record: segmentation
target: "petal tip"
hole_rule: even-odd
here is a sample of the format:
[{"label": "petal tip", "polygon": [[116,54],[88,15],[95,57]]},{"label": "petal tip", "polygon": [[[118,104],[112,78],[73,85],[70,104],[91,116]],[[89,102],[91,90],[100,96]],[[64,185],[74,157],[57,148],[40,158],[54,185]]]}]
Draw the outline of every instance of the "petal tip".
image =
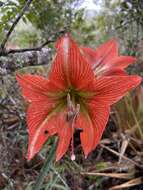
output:
[{"label": "petal tip", "polygon": [[135,78],[135,82],[137,83],[138,86],[143,80],[143,78],[139,76],[136,76]]},{"label": "petal tip", "polygon": [[56,160],[55,158],[56,162],[57,162],[62,158],[56,155]]},{"label": "petal tip", "polygon": [[26,157],[28,161],[32,160],[35,155],[37,152],[35,151],[31,151],[30,146],[28,148],[27,157]]},{"label": "petal tip", "polygon": [[30,160],[34,157],[32,156],[30,156],[29,152],[26,157],[27,161],[32,161]]},{"label": "petal tip", "polygon": [[17,71],[16,73],[16,80],[18,81],[21,77],[21,76]]},{"label": "petal tip", "polygon": [[135,57],[131,57],[133,62],[133,63],[137,61],[137,58]]}]

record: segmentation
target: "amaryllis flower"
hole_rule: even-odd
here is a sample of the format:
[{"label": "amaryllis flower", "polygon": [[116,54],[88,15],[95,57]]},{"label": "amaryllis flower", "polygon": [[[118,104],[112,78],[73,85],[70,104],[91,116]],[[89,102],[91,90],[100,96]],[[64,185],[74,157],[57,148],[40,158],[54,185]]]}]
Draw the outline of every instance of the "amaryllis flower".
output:
[{"label": "amaryllis flower", "polygon": [[83,54],[86,58],[89,63],[91,64],[94,71],[95,75],[99,77],[102,76],[122,75],[127,75],[124,69],[129,65],[135,62],[136,62],[136,58],[131,56],[125,56],[119,55],[118,50],[118,46],[117,41],[113,39],[114,40],[110,40],[101,45],[95,50],[91,49],[93,48],[86,47],[82,47],[81,50]]},{"label": "amaryllis flower", "polygon": [[[66,34],[58,40],[56,44],[57,51],[48,79],[37,75],[25,74],[23,75],[17,74],[17,80],[21,87],[23,95],[29,103],[27,114],[27,120],[29,137],[28,154],[28,160],[30,160],[41,148],[43,144],[47,141],[50,136],[55,135],[59,137],[56,153],[56,160],[59,160],[66,152],[71,145],[71,159],[75,159],[74,150],[74,131],[80,129],[80,138],[85,157],[93,150],[95,149],[100,140],[108,120],[111,105],[121,99],[125,95],[127,91],[136,87],[140,83],[141,79],[139,76],[113,76],[96,78],[94,75],[91,64],[85,59],[81,52],[81,51],[76,42],[74,42],[68,34]],[[113,47],[111,52],[116,52],[116,46]]]}]

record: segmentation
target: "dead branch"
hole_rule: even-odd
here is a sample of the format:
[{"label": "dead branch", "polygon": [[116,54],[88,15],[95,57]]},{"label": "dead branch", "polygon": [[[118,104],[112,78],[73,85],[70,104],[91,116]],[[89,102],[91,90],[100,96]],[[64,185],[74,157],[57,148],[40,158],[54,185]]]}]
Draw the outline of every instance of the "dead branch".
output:
[{"label": "dead branch", "polygon": [[49,37],[44,43],[43,42],[40,46],[31,48],[15,49],[7,49],[3,48],[5,49],[0,49],[0,57],[3,56],[8,56],[10,54],[23,53],[28,52],[41,51],[42,49],[43,48],[47,45],[51,43],[55,42],[55,41],[57,38],[58,37],[62,34],[63,34],[67,31],[64,29],[62,30],[61,30],[57,32],[52,34],[51,37]]}]

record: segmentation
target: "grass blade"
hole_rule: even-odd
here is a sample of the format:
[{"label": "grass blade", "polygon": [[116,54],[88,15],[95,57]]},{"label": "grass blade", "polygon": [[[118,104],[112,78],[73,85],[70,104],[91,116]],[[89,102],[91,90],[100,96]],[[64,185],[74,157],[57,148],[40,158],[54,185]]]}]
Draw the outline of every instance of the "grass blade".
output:
[{"label": "grass blade", "polygon": [[44,180],[45,175],[48,173],[51,167],[51,164],[54,158],[56,147],[56,143],[54,142],[52,146],[50,151],[49,156],[48,156],[46,161],[42,168],[40,173],[35,184],[33,188],[33,190],[40,190],[40,188]]}]

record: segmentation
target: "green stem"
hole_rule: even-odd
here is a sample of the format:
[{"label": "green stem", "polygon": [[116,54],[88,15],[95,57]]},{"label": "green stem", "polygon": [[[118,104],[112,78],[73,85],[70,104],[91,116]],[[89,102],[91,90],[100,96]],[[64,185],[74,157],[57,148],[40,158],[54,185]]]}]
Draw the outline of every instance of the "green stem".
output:
[{"label": "green stem", "polygon": [[56,146],[56,142],[54,142],[52,146],[48,156],[45,163],[42,168],[39,175],[33,188],[33,190],[40,190],[40,188],[44,180],[45,175],[49,172],[51,165],[52,162],[54,158],[55,154]]}]

